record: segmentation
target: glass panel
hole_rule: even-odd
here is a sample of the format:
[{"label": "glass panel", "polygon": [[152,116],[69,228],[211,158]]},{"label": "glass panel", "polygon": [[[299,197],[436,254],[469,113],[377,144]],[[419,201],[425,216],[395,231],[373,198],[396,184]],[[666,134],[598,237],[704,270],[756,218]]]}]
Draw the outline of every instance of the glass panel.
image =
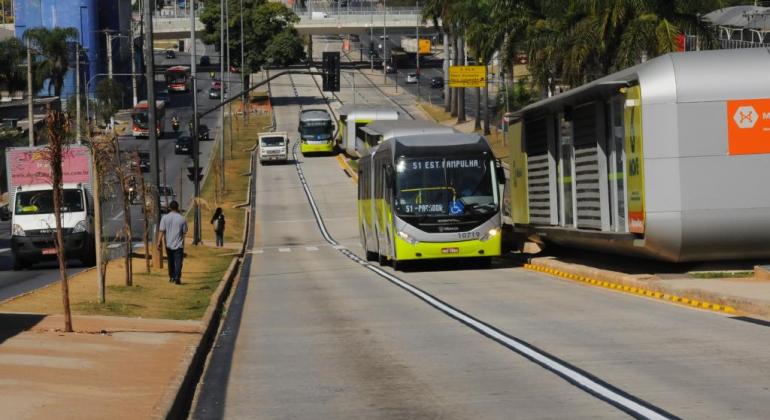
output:
[{"label": "glass panel", "polygon": [[612,218],[614,231],[619,232],[626,232],[626,210],[625,201],[626,197],[625,190],[625,166],[624,129],[624,96],[618,95],[611,100],[611,148],[612,152],[610,156],[610,174],[609,178],[611,185],[610,191],[613,195],[613,211]]},{"label": "glass panel", "polygon": [[562,196],[560,201],[561,209],[561,216],[563,226],[571,227],[575,225],[574,216],[574,191],[573,187],[574,169],[574,146],[572,132],[572,122],[564,119],[562,114],[560,119],[559,130],[559,160],[560,172],[559,176],[560,190]]},{"label": "glass panel", "polygon": [[[16,215],[47,214],[54,212],[53,203],[53,190],[44,190],[42,191],[30,191],[20,192],[16,194]],[[63,191],[63,197],[61,209],[62,213],[73,212],[80,212],[84,211],[81,190],[73,189],[68,189]]]}]

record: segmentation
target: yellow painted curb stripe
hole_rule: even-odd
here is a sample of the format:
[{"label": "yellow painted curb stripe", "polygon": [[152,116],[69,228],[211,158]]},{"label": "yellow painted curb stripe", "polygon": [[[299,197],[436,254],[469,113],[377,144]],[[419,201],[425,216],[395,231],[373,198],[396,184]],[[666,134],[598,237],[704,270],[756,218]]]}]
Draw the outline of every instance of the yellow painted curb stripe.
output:
[{"label": "yellow painted curb stripe", "polygon": [[693,307],[726,313],[736,313],[736,309],[730,306],[707,302],[697,300],[633,286],[599,280],[577,275],[541,265],[535,264],[524,264],[524,268],[549,274],[571,280],[587,283],[593,285],[627,293],[645,296]]},{"label": "yellow painted curb stripe", "polygon": [[336,157],[337,160],[339,165],[343,170],[344,171],[349,174],[354,184],[358,184],[358,176],[356,172],[351,168],[343,156],[339,154]]}]

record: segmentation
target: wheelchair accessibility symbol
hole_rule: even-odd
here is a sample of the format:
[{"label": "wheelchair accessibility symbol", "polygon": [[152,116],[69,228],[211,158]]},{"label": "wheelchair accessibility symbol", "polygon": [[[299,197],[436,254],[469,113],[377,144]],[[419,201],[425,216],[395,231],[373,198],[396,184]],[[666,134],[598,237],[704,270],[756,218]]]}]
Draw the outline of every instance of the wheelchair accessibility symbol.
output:
[{"label": "wheelchair accessibility symbol", "polygon": [[464,213],[464,206],[462,202],[460,201],[452,201],[450,205],[449,211],[450,215],[460,215]]}]

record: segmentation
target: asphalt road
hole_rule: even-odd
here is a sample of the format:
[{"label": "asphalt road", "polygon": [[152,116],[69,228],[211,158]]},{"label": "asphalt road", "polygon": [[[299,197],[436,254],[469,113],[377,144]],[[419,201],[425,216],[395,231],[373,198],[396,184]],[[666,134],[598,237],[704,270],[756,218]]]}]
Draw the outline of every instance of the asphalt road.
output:
[{"label": "asphalt road", "polygon": [[[171,103],[167,109],[163,135],[159,140],[159,153],[162,171],[160,177],[162,183],[172,186],[183,209],[187,209],[193,195],[193,184],[187,177],[187,167],[192,165],[192,157],[185,155],[175,155],[174,150],[175,139],[181,135],[188,135],[187,123],[192,117],[192,95],[189,93],[171,94]],[[40,263],[25,271],[13,271],[13,260],[10,250],[10,222],[0,222],[0,301],[25,293],[58,281],[58,266],[55,261]],[[117,193],[103,204],[103,227],[105,240],[111,242],[111,255],[116,256],[121,255],[120,243],[116,239],[118,233],[123,227],[123,209],[121,196]],[[220,114],[216,112],[203,118],[201,123],[207,125],[211,131],[212,141],[200,142],[200,164],[204,169],[204,173],[208,171],[208,164],[215,137],[221,132]],[[198,72],[199,83],[198,104],[200,112],[204,112],[220,102],[209,99],[207,92],[211,82],[208,72]],[[144,229],[144,216],[138,203],[130,206],[134,243],[141,242]],[[125,151],[148,150],[148,141],[144,139],[134,139],[131,135],[118,137],[120,148]],[[167,60],[162,53],[156,53],[156,63],[161,65],[170,64],[182,64],[189,65],[189,54],[179,54],[175,60]],[[68,265],[68,274],[73,274],[86,268],[79,260],[69,260]],[[171,116],[175,112],[182,123],[180,133],[174,133],[170,122]],[[165,88],[162,75],[157,75],[156,80],[156,91]],[[213,48],[207,46],[205,52],[211,56],[212,62],[217,63]],[[240,75],[232,75],[232,81],[238,80]],[[203,220],[208,216],[204,209]],[[146,178],[149,182],[149,173],[145,173]]]},{"label": "asphalt road", "polygon": [[[512,258],[496,258],[492,269],[481,270],[462,262],[421,265],[403,273],[360,261],[355,186],[341,170],[333,156],[298,157],[298,164],[260,166],[256,172],[254,216],[255,224],[244,272],[214,348],[192,418],[617,418],[629,416],[656,418],[770,418],[770,354],[770,329],[727,316],[599,289],[525,270]],[[289,131],[293,137],[300,105],[317,105],[319,94],[311,95],[309,76],[294,76],[294,82],[275,86],[277,129]]]}]

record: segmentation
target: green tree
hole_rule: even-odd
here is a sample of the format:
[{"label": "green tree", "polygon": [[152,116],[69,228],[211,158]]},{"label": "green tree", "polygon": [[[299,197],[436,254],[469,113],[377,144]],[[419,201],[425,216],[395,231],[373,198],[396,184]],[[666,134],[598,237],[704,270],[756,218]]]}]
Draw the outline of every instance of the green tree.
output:
[{"label": "green tree", "polygon": [[[292,26],[300,20],[294,12],[281,3],[269,2],[262,0],[243,0],[243,11],[244,55],[245,67],[247,71],[256,71],[270,59],[275,63],[279,63],[285,65],[300,62],[305,58],[303,40]],[[205,27],[203,41],[209,44],[218,44],[220,40],[220,0],[205,0],[205,6],[200,16],[201,21]],[[241,66],[240,17],[240,0],[229,0],[228,7],[229,14],[227,24],[230,35],[229,52],[232,63]]]},{"label": "green tree", "polygon": [[123,88],[119,83],[113,80],[106,78],[97,83],[95,93],[97,105],[96,105],[99,115],[106,124],[117,112],[119,110],[122,98]]},{"label": "green tree", "polygon": [[51,29],[39,27],[28,29],[24,34],[24,40],[30,40],[33,48],[43,58],[38,63],[36,70],[36,76],[38,80],[45,79],[49,79],[49,93],[52,86],[55,95],[60,96],[64,82],[64,78],[69,68],[70,62],[70,43],[77,40],[78,34],[77,29],[71,27],[67,28],[55,28]]},{"label": "green tree", "polygon": [[26,60],[26,50],[23,44],[16,38],[10,38],[0,41],[0,82],[6,85],[9,91],[24,89],[26,85],[26,71],[24,63]]}]

